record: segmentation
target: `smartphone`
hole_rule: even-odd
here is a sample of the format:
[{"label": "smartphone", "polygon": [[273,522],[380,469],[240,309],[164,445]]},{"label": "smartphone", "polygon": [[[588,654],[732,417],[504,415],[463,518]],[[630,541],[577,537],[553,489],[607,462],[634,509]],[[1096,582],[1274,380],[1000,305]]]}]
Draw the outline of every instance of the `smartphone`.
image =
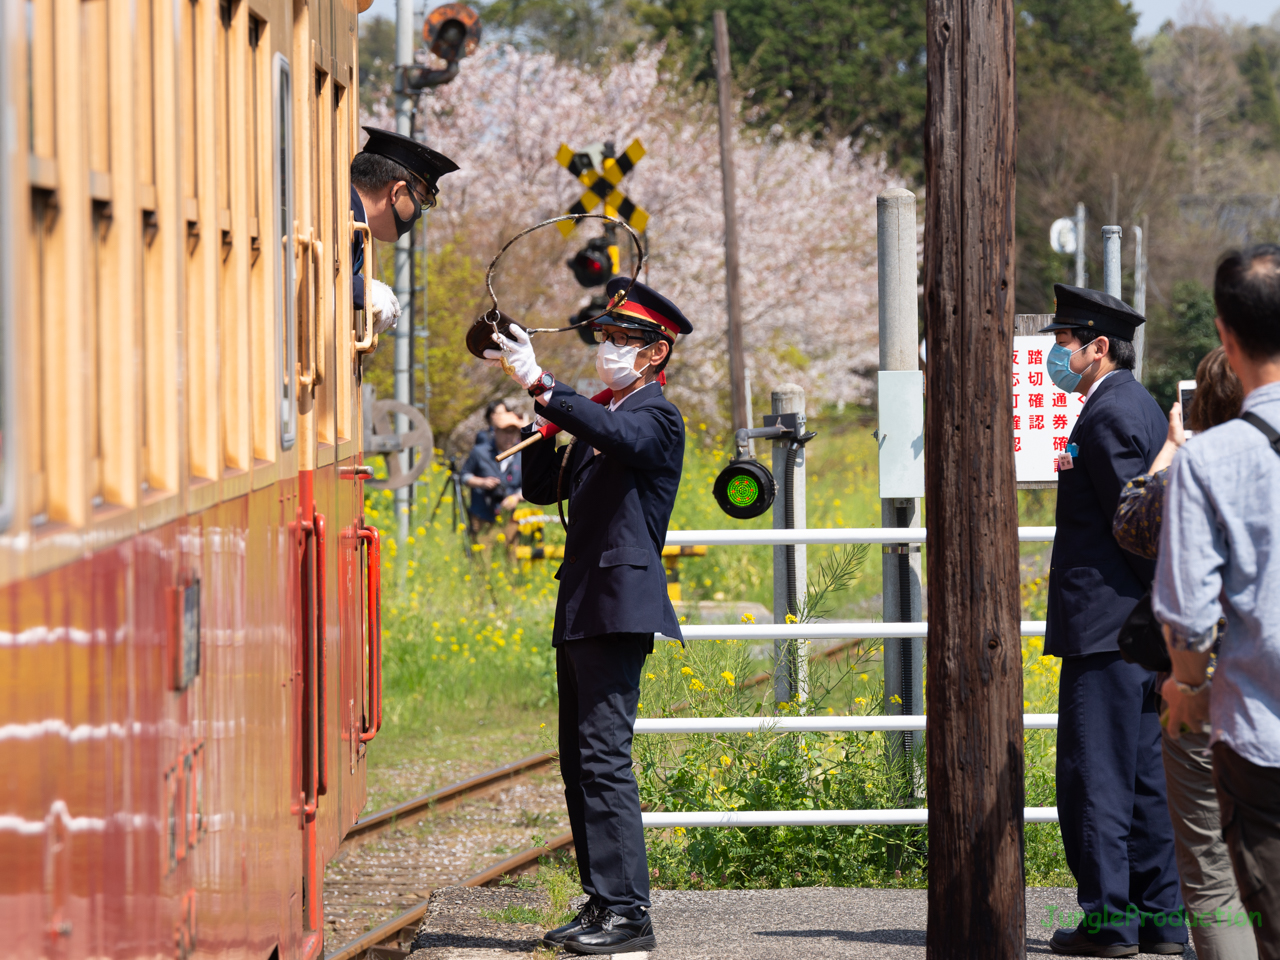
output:
[{"label": "smartphone", "polygon": [[[1184,427],[1189,417],[1190,411],[1196,388],[1196,380],[1180,380],[1177,385],[1178,398],[1181,404],[1181,409]],[[1194,432],[1189,429],[1185,431],[1188,437],[1192,436]]]}]

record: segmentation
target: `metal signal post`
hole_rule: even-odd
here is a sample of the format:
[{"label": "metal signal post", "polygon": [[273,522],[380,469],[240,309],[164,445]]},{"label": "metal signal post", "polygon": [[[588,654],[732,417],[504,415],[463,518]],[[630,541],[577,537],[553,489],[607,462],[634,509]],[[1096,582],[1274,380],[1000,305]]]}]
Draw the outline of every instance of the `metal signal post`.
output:
[{"label": "metal signal post", "polygon": [[722,171],[725,232],[725,259],[728,345],[732,419],[734,430],[751,427],[750,403],[747,394],[747,382],[741,324],[741,301],[736,204],[736,182],[733,152],[732,83],[726,13],[717,9],[714,13],[714,28],[719,111],[719,134]]}]

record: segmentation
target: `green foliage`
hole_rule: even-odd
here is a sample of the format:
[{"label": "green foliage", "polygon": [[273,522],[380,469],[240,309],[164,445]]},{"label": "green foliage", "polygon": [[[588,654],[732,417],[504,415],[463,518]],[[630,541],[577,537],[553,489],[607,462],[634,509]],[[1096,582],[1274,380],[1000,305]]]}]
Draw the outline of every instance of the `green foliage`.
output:
[{"label": "green foliage", "polygon": [[717,6],[726,10],[735,79],[744,97],[744,117],[750,124],[767,129],[778,123],[789,130],[836,140],[849,136],[864,139],[871,149],[885,149],[891,164],[909,175],[920,173],[925,97],[924,4],[895,0],[853,4],[837,0],[728,0],[724,4],[697,0],[635,0],[639,18],[672,43],[687,75],[699,82],[714,82],[712,14]]},{"label": "green foliage", "polygon": [[1139,17],[1130,3],[1119,0],[1019,0],[1017,7],[1017,59],[1020,100],[1032,88],[1061,91],[1065,88],[1074,88],[1116,104],[1135,98],[1145,99],[1150,96],[1150,83],[1143,69],[1140,51],[1131,38]]},{"label": "green foliage", "polygon": [[1147,342],[1150,358],[1144,373],[1144,384],[1165,410],[1169,409],[1176,400],[1176,385],[1179,380],[1194,379],[1196,366],[1207,353],[1220,344],[1214,323],[1216,312],[1211,292],[1196,280],[1183,280],[1174,286],[1172,299],[1169,310],[1153,310]]},{"label": "green foliage", "polygon": [[1280,146],[1280,98],[1277,94],[1272,68],[1267,56],[1260,44],[1254,41],[1240,59],[1240,72],[1249,89],[1249,97],[1245,112],[1246,119],[1258,129],[1255,146],[1266,149]]},{"label": "green foliage", "polygon": [[[426,521],[447,475],[436,467],[415,505],[415,528],[405,544],[394,543],[390,495],[370,492],[365,508],[370,522],[384,528],[384,678],[387,728],[374,746],[454,718],[507,716],[504,722],[535,727],[555,701],[554,660],[549,644],[556,588],[554,563],[508,561],[499,543],[473,551],[451,527],[448,497],[434,523]],[[768,731],[752,736],[637,737],[634,749],[643,800],[669,810],[875,808],[923,805],[919,756],[910,767],[917,789],[904,791],[908,769],[883,734],[780,734]],[[656,885],[667,887],[765,887],[816,884],[924,885],[928,834],[923,827],[824,827],[650,831],[647,836]],[[741,641],[660,644],[647,663],[640,703],[642,716],[764,716],[792,711],[772,704],[771,685],[743,685],[772,656]],[[875,525],[879,511],[874,442],[859,423],[827,424],[814,418],[822,438],[807,451],[810,525]],[[872,601],[878,610],[878,570],[862,570],[867,558],[851,548],[811,550],[806,609],[814,616],[873,616],[855,603]],[[882,712],[881,647],[869,645],[842,663],[811,659],[809,713],[876,714]],[[770,548],[713,548],[711,556],[684,561],[682,579],[689,593],[727,592],[730,599],[771,598]],[[686,529],[737,526],[711,504],[710,483],[725,460],[715,436],[693,423],[677,510]],[[1025,710],[1055,712],[1060,661],[1042,656],[1042,639],[1028,637],[1023,646]],[[1056,824],[1026,827],[1028,883],[1069,884]],[[1054,805],[1054,732],[1030,731],[1025,740],[1027,805]],[[536,879],[553,903],[542,922],[552,927],[567,918],[569,900],[580,891],[571,860],[549,857]],[[1044,523],[1052,520],[1052,490],[1020,493],[1021,522]],[[1046,583],[1034,578],[1023,587],[1023,618],[1044,619]],[[547,542],[559,542],[560,532],[551,524]]]},{"label": "green foliage", "polygon": [[493,0],[493,2],[476,4],[487,32],[532,48],[552,53],[560,59],[582,63],[597,63],[607,58],[612,51],[629,52],[644,38],[644,31],[628,10],[625,0]]}]

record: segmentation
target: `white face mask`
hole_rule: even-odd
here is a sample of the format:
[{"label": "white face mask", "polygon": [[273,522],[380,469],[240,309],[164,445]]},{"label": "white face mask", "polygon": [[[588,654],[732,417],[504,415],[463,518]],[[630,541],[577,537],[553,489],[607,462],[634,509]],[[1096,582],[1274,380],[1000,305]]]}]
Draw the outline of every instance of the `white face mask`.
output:
[{"label": "white face mask", "polygon": [[641,371],[634,370],[634,363],[641,348],[629,345],[619,347],[607,341],[599,344],[596,359],[597,374],[607,387],[615,391],[624,389],[634,383],[641,375]]}]

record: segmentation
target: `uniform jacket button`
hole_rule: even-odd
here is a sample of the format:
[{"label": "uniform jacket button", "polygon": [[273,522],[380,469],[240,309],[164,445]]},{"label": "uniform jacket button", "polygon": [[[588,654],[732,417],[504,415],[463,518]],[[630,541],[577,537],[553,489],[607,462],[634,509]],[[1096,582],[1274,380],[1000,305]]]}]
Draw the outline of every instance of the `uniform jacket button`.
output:
[{"label": "uniform jacket button", "polygon": [[560,402],[560,407],[561,405],[562,409],[566,407],[567,403],[567,401],[563,399]]},{"label": "uniform jacket button", "polygon": [[576,555],[571,555],[568,559],[571,564],[576,562]]},{"label": "uniform jacket button", "polygon": [[567,408],[568,412],[572,412],[573,408],[572,404],[569,404]]}]

